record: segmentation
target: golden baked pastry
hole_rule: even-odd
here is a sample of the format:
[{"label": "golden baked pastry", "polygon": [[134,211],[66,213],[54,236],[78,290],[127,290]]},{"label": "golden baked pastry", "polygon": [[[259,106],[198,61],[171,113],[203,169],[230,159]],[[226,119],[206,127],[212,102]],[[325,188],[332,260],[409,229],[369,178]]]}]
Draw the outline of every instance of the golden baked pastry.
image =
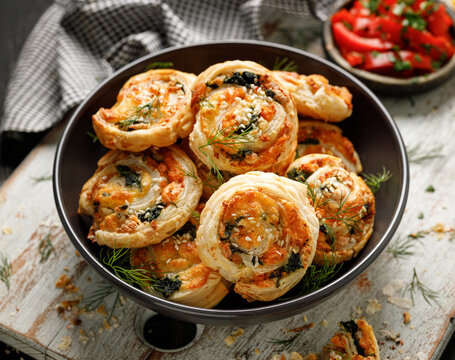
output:
[{"label": "golden baked pastry", "polygon": [[316,241],[319,229],[319,225],[313,209],[306,196],[306,186],[271,173],[257,172],[250,172],[243,175],[236,176],[223,185],[211,196],[202,212],[196,242],[202,262],[218,272],[230,282],[235,283],[234,290],[248,301],[271,301],[284,294],[301,280],[312,261],[316,247]]},{"label": "golden baked pastry", "polygon": [[176,146],[156,150],[152,148],[146,151],[137,153],[125,152],[117,150],[109,152],[98,161],[98,168],[95,173],[84,185],[80,197],[78,213],[93,217],[93,224],[87,237],[101,245],[106,245],[112,248],[137,248],[157,243],[170,236],[186,222],[198,203],[202,192],[202,185],[199,178],[183,175],[195,171],[195,166],[188,156]]},{"label": "golden baked pastry", "polygon": [[206,308],[211,308],[217,305],[225,296],[228,292],[230,284],[215,271],[200,262],[195,241],[198,222],[193,216],[183,227],[160,243],[143,248],[135,249],[131,257],[131,263],[133,267],[146,269],[153,275],[149,285],[145,290],[179,303],[191,306]]},{"label": "golden baked pastry", "polygon": [[275,71],[273,72],[283,83],[293,97],[297,108],[298,114],[304,117],[309,117],[330,122],[339,122],[352,115],[352,95],[346,87],[341,87],[330,85],[327,79],[320,75],[302,75],[295,72]]},{"label": "golden baked pastry", "polygon": [[192,111],[196,120],[194,128],[189,137],[191,148],[195,154],[208,168],[218,171],[227,171],[233,174],[241,174],[253,170],[268,171],[283,174],[287,167],[292,162],[297,143],[298,120],[294,102],[289,94],[269,70],[254,62],[236,60],[213,65],[200,74],[193,84]]},{"label": "golden baked pastry", "polygon": [[299,157],[309,154],[318,153],[333,155],[341,158],[348,169],[358,174],[362,172],[362,165],[359,157],[351,141],[342,135],[341,129],[335,125],[313,120],[299,119],[299,125],[297,155]]},{"label": "golden baked pastry", "polygon": [[101,143],[107,148],[139,152],[153,146],[161,147],[173,145],[178,138],[186,137],[191,131],[193,124],[193,118],[190,112],[191,93],[190,88],[196,76],[192,74],[170,69],[161,69],[159,70],[151,70],[131,77],[122,87],[117,97],[117,102],[109,109],[101,108],[93,116],[93,127]]},{"label": "golden baked pastry", "polygon": [[380,353],[378,344],[372,328],[365,320],[351,320],[349,321],[340,323],[341,331],[337,333],[331,338],[329,343],[325,346],[323,348],[319,357],[322,360],[343,360],[347,358],[354,360],[380,360]]},{"label": "golden baked pastry", "polygon": [[287,172],[287,176],[292,179],[309,185],[307,194],[314,208],[319,221],[320,229],[314,263],[321,266],[328,260],[334,263],[349,260],[357,255],[364,246],[372,234],[375,210],[375,199],[370,189],[361,178],[354,173],[346,170],[340,158],[334,156],[321,154],[314,154],[304,156],[294,161],[290,166]]}]

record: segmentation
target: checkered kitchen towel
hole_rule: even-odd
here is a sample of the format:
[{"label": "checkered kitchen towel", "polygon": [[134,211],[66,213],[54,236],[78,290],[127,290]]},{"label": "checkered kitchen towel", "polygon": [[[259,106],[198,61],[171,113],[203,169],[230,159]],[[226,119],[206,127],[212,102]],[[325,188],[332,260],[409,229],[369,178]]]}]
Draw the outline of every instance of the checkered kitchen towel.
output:
[{"label": "checkered kitchen towel", "polygon": [[322,18],[333,1],[328,0],[122,0],[55,0],[53,5],[43,15],[28,38],[22,51],[8,87],[4,107],[5,111],[0,126],[0,133],[4,131],[37,132],[48,129],[59,121],[64,113],[82,101],[95,86],[114,71],[137,58],[167,47],[225,39],[261,39],[259,16],[262,7],[272,7],[282,12],[303,17],[315,16]]}]

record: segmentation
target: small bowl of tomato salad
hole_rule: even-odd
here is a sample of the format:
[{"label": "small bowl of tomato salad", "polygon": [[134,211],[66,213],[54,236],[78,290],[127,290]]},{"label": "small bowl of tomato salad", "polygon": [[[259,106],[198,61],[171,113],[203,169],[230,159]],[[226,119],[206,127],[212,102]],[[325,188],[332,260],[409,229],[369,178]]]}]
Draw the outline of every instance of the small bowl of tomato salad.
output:
[{"label": "small bowl of tomato salad", "polygon": [[335,10],[324,24],[324,40],[326,52],[332,60],[359,78],[376,92],[390,95],[418,93],[434,88],[448,79],[455,71],[455,41],[454,14],[442,1],[408,0],[353,0],[341,1],[335,5]]}]

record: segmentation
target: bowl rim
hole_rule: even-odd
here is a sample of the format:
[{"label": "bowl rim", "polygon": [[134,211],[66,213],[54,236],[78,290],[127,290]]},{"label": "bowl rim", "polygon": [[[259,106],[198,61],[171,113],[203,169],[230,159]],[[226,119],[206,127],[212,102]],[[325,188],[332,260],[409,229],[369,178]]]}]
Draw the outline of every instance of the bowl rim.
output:
[{"label": "bowl rim", "polygon": [[[316,303],[332,295],[363,272],[382,252],[391,239],[399,224],[405,209],[409,187],[409,168],[405,146],[397,126],[394,120],[385,107],[373,93],[360,81],[343,69],[327,60],[302,50],[279,44],[255,40],[232,40],[228,41],[214,41],[182,46],[178,46],[167,48],[140,58],[119,69],[93,89],[71,115],[58,143],[54,160],[53,173],[53,186],[54,198],[58,214],[65,230],[74,246],[81,255],[101,277],[137,303],[156,311],[182,320],[215,325],[255,324],[274,321],[297,314]],[[207,309],[188,306],[157,297],[131,285],[118,278],[105,267],[99,259],[94,256],[78,237],[71,225],[68,215],[64,212],[63,191],[60,184],[62,155],[69,135],[96,94],[123,73],[138,65],[171,52],[206,47],[219,46],[221,45],[258,46],[268,48],[287,51],[322,63],[334,69],[358,85],[375,103],[383,113],[394,136],[399,149],[399,164],[401,171],[402,182],[398,201],[394,211],[392,219],[378,243],[364,259],[357,265],[318,290],[294,299],[255,308],[241,309]]]},{"label": "bowl rim", "polygon": [[[353,2],[355,0],[337,0],[331,8],[330,13],[324,21],[323,28],[324,47],[331,59],[335,61],[337,65],[350,72],[361,79],[365,79],[371,83],[377,83],[386,86],[391,86],[403,88],[406,87],[414,87],[425,86],[425,90],[429,84],[433,84],[437,85],[441,79],[450,77],[455,70],[455,55],[443,66],[433,73],[402,79],[395,77],[377,74],[351,66],[342,56],[334,40],[331,28],[331,18],[333,14]],[[452,28],[455,32],[455,13],[443,1],[437,0],[436,1],[445,5],[447,12],[454,22]]]}]

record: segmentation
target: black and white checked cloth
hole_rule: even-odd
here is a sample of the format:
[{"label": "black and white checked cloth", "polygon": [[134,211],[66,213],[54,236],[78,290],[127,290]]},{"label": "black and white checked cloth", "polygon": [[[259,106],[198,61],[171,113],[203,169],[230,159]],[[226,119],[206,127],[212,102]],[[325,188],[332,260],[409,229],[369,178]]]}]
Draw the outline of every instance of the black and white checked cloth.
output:
[{"label": "black and white checked cloth", "polygon": [[270,7],[282,12],[304,18],[312,16],[323,18],[333,0],[139,0],[55,0],[36,25],[25,44],[9,83],[4,105],[4,113],[0,126],[0,131],[39,132],[48,129],[59,121],[64,113],[82,101],[87,94],[102,80],[121,67],[139,57],[167,47],[225,39],[262,39],[260,27],[260,11],[262,7]]}]

